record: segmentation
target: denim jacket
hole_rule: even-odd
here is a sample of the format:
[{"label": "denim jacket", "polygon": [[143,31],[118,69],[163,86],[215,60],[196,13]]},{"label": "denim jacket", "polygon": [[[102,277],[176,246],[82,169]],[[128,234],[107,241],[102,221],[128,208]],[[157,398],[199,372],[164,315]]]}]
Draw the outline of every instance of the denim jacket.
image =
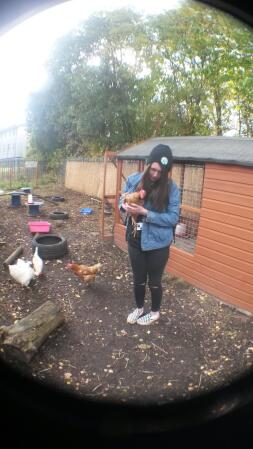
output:
[{"label": "denim jacket", "polygon": [[[144,206],[148,211],[147,215],[143,219],[143,223],[141,235],[141,247],[143,251],[158,249],[168,246],[172,243],[173,237],[173,228],[177,223],[179,219],[180,205],[180,193],[176,184],[172,181],[171,183],[169,199],[167,207],[162,212],[158,212],[153,209],[149,201],[144,201]],[[144,173],[137,172],[129,176],[126,181],[123,192],[123,194],[127,192],[129,193],[135,191],[138,184]],[[123,195],[121,195],[119,202],[119,210],[123,202]]]}]

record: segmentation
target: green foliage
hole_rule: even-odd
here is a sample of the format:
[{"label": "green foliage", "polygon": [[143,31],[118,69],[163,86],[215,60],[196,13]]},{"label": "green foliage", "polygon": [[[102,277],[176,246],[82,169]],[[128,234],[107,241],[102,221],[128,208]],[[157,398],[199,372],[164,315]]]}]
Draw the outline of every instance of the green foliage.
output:
[{"label": "green foliage", "polygon": [[252,61],[253,45],[252,32],[245,26],[215,9],[193,2],[184,3],[180,9],[169,10],[158,16],[144,17],[128,9],[94,14],[77,29],[58,41],[47,65],[50,81],[45,89],[31,96],[27,119],[31,137],[31,154],[55,164],[57,160],[71,156],[101,155],[106,149],[117,150],[128,144],[158,135],[209,135],[222,134],[230,128],[231,115],[235,110],[240,118],[240,127],[238,131],[241,135],[253,135],[253,118]]}]

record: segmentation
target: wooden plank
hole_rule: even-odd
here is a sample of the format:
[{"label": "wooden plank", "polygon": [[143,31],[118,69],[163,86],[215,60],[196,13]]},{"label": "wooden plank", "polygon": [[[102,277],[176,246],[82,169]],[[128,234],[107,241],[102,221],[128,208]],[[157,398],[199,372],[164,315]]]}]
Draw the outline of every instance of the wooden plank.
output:
[{"label": "wooden plank", "polygon": [[124,242],[126,239],[125,240],[125,235],[115,234],[114,235],[114,239],[118,240],[116,241],[120,241]]},{"label": "wooden plank", "polygon": [[233,276],[225,274],[224,271],[216,271],[218,270],[211,267],[211,263],[207,265],[202,265],[201,262],[194,261],[191,265],[185,264],[181,257],[174,256],[173,263],[177,263],[182,266],[182,270],[189,269],[193,270],[200,275],[205,275],[206,279],[209,279],[209,284],[211,285],[215,282],[221,282],[224,286],[228,286],[241,293],[247,296],[253,300],[252,290],[252,285],[245,282],[241,279],[235,279]]},{"label": "wooden plank", "polygon": [[117,195],[114,194],[106,194],[105,193],[104,198],[108,199],[112,199],[115,200],[115,196]]},{"label": "wooden plank", "polygon": [[116,224],[114,228],[114,241],[117,246],[122,250],[125,252],[127,251],[127,243],[125,237],[125,226],[121,224]]},{"label": "wooden plank", "polygon": [[118,241],[119,242],[124,242],[122,243],[126,242],[126,240],[125,236],[122,236],[118,234],[119,235],[114,235],[114,239]]},{"label": "wooden plank", "polygon": [[239,263],[236,268],[230,266],[222,263],[218,260],[211,259],[198,253],[198,256],[195,257],[195,261],[200,264],[206,267],[207,270],[212,269],[227,276],[232,277],[234,281],[238,280],[237,286],[239,283],[243,283],[243,289],[245,285],[245,291],[253,291],[253,278],[252,274],[242,271]]},{"label": "wooden plank", "polygon": [[209,198],[207,199],[217,200],[217,199],[221,202],[225,203],[232,204],[232,205],[237,204],[237,205],[251,208],[253,207],[253,202],[252,197],[247,196],[238,194],[235,194],[227,192],[218,192],[214,190],[205,188],[203,194],[203,198]]},{"label": "wooden plank", "polygon": [[[242,183],[231,181],[212,179],[206,179],[205,182],[205,188],[212,189],[212,190],[228,192],[234,193],[246,196],[253,197],[253,184],[249,185]],[[253,176],[253,169],[252,171],[252,178]]]},{"label": "wooden plank", "polygon": [[[222,221],[222,216],[218,216],[218,213],[217,215],[219,219],[219,220],[216,221],[212,216],[212,219],[202,216],[200,220],[200,226],[204,228],[212,229],[215,231],[221,232],[223,234],[227,234],[232,236],[241,238],[243,240],[248,240],[248,241],[253,243],[253,222],[249,221],[247,222],[249,229],[245,229],[245,227],[243,226],[238,226],[231,224],[226,223]],[[215,213],[212,215],[215,216]],[[232,217],[231,220],[232,222]]]},{"label": "wooden plank", "polygon": [[252,167],[247,167],[235,165],[222,164],[212,163],[208,163],[208,161],[205,165],[205,171],[213,170],[217,170],[229,172],[231,173],[236,172],[243,170],[245,173],[252,174]]},{"label": "wooden plank", "polygon": [[[230,245],[230,240],[227,245],[221,237],[220,241],[214,239],[216,235],[210,231],[202,233],[202,230],[199,230],[196,248],[195,252],[197,253],[199,247],[204,247],[212,249],[217,251],[225,255],[233,258],[238,259],[238,263],[242,263],[240,262],[243,261],[252,265],[252,254],[245,251],[240,248],[236,248]],[[220,237],[220,234],[217,235]]]},{"label": "wooden plank", "polygon": [[219,211],[211,210],[204,208],[201,212],[201,216],[202,218],[206,218],[212,220],[216,222],[228,224],[232,226],[241,228],[242,230],[246,230],[253,231],[253,220],[234,215],[230,213],[224,213]]},{"label": "wooden plank", "polygon": [[182,205],[180,207],[182,211],[187,211],[200,214],[201,209],[199,208],[198,208],[184,204],[180,204]]},{"label": "wooden plank", "polygon": [[216,199],[209,199],[203,196],[201,213],[202,215],[203,210],[208,209],[212,211],[219,211],[230,214],[236,216],[247,218],[253,220],[253,207],[249,208],[250,207],[244,207],[240,205],[236,205],[229,203],[220,202],[218,198],[218,194]]},{"label": "wooden plank", "polygon": [[119,201],[121,188],[121,184],[123,172],[123,165],[122,161],[118,161],[117,166],[116,188],[115,203],[114,205],[115,209],[115,225],[118,223],[120,223],[120,213],[118,205]]},{"label": "wooden plank", "polygon": [[245,253],[245,260],[246,260],[252,263],[253,245],[253,241],[252,243],[248,241],[232,236],[206,228],[205,228],[201,226],[199,228],[197,242],[198,245],[198,238],[200,237],[204,237],[209,239],[213,241],[213,246],[218,242],[224,243],[226,245],[243,250]]},{"label": "wooden plank", "polygon": [[175,255],[181,255],[187,263],[191,263],[194,259],[194,255],[183,250],[179,248],[178,248],[173,244],[170,249],[170,258],[173,258],[175,253]]},{"label": "wooden plank", "polygon": [[205,186],[205,182],[209,179],[225,181],[230,181],[235,183],[244,184],[247,189],[247,185],[252,186],[253,184],[253,169],[249,169],[247,170],[243,168],[245,167],[238,167],[238,170],[232,170],[217,168],[218,167],[212,168],[208,168],[206,166],[204,184]]},{"label": "wooden plank", "polygon": [[123,235],[125,235],[126,229],[125,231],[125,226],[122,224],[119,223],[115,224],[114,230],[114,234]]},{"label": "wooden plank", "polygon": [[[201,217],[200,220],[199,228],[211,229],[220,233],[235,237],[240,239],[242,249],[244,244],[246,250],[253,253],[253,229],[249,230],[235,226],[230,225],[219,221],[215,221],[207,218]],[[251,226],[252,229],[252,223]]]},{"label": "wooden plank", "polygon": [[[196,261],[199,255],[204,256],[211,261],[213,260],[218,261],[223,264],[232,267],[236,268],[240,267],[241,271],[249,274],[252,278],[253,283],[253,263],[249,263],[244,261],[242,257],[238,258],[234,257],[236,253],[231,252],[231,255],[224,254],[224,244],[216,252],[217,246],[216,244],[214,247],[213,242],[201,238],[199,241],[198,247],[196,248],[195,253]],[[211,248],[207,247],[209,242],[210,247]]]},{"label": "wooden plank", "polygon": [[114,241],[115,243],[118,247],[119,248],[124,252],[127,252],[127,246],[126,242],[123,243],[122,241],[118,241],[116,238]]},{"label": "wooden plank", "polygon": [[194,264],[194,266],[189,267],[184,265],[180,262],[173,261],[173,265],[171,262],[171,269],[177,269],[178,272],[181,273],[181,277],[186,278],[193,280],[191,282],[197,286],[200,281],[204,285],[206,290],[210,288],[215,288],[222,293],[227,294],[246,302],[250,304],[251,302],[253,305],[253,298],[252,293],[245,292],[240,289],[236,288],[229,283],[225,283],[223,279],[217,279],[216,277],[212,278],[208,275],[203,272],[200,265]]},{"label": "wooden plank", "polygon": [[[191,278],[185,275],[185,280],[189,282],[191,284],[197,287],[210,294],[214,295],[219,299],[227,303],[248,311],[252,313],[253,313],[253,304],[252,302],[242,301],[239,297],[239,299],[230,294],[222,292],[214,287],[212,286],[208,286],[199,280],[194,280]],[[176,276],[181,276],[181,274],[177,271],[176,267],[172,266],[168,271],[170,273]]]}]

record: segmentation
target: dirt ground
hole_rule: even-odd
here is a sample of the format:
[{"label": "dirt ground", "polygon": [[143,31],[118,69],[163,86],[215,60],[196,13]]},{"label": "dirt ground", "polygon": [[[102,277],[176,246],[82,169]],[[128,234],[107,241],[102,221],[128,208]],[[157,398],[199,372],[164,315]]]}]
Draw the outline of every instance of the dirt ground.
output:
[{"label": "dirt ground", "polygon": [[[243,313],[179,279],[165,274],[163,281],[164,296],[160,320],[150,326],[130,325],[126,323],[126,316],[134,305],[132,290],[132,276],[128,261],[128,256],[112,243],[101,241],[98,223],[101,204],[85,195],[59,187],[53,186],[33,191],[40,195],[61,195],[66,201],[53,204],[45,201],[41,209],[41,215],[35,218],[49,221],[52,225],[52,232],[65,236],[68,243],[68,254],[62,258],[46,261],[44,267],[45,277],[36,279],[30,287],[24,289],[10,277],[8,270],[3,267],[3,261],[20,245],[24,246],[23,258],[32,260],[32,236],[28,228],[29,216],[24,196],[20,207],[10,207],[10,196],[0,196],[0,249],[1,261],[0,282],[0,325],[10,325],[27,315],[48,300],[58,303],[62,308],[65,319],[64,323],[48,337],[28,366],[30,376],[90,398],[114,400],[118,402],[166,403],[182,397],[187,398],[228,383],[244,372],[253,362],[253,317]],[[102,271],[91,286],[86,287],[74,273],[66,269],[66,264],[71,261],[87,264],[102,263]],[[69,219],[62,221],[49,220],[49,213],[58,210],[69,212]],[[79,209],[84,207],[92,207],[93,215],[82,216]],[[112,226],[112,215],[105,220]],[[146,307],[150,306],[150,298],[148,293]]]}]

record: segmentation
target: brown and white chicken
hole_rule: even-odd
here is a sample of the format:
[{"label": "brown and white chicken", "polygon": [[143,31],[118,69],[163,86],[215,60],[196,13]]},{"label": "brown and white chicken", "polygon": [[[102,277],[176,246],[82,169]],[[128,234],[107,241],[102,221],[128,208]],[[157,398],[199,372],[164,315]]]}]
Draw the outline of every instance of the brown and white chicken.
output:
[{"label": "brown and white chicken", "polygon": [[[139,191],[129,193],[125,193],[123,196],[123,203],[127,203],[129,205],[134,204],[143,205],[144,203],[144,199],[146,195],[146,191],[144,189],[140,189]],[[131,214],[132,221],[133,225],[133,235],[136,236],[137,228],[137,215],[133,214]]]},{"label": "brown and white chicken", "polygon": [[81,264],[73,263],[67,263],[66,268],[71,270],[81,279],[88,285],[95,281],[96,275],[100,272],[102,265],[101,263],[96,264],[91,266]]}]

